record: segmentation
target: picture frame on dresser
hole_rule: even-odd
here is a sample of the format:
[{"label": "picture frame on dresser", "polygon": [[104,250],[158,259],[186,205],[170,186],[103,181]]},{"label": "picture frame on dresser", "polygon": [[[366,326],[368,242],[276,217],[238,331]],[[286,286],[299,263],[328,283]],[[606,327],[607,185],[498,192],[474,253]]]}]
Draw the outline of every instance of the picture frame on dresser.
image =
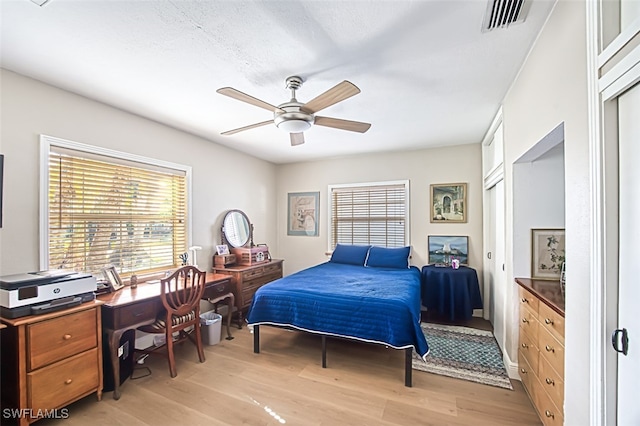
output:
[{"label": "picture frame on dresser", "polygon": [[531,278],[545,280],[560,280],[565,259],[565,232],[564,228],[548,229],[535,228],[531,230]]}]

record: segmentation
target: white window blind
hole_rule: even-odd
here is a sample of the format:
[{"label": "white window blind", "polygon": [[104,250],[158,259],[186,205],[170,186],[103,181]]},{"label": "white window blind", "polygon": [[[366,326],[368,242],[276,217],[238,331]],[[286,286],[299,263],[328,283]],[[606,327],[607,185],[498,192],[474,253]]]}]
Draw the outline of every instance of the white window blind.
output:
[{"label": "white window blind", "polygon": [[330,187],[331,201],[331,234],[330,249],[334,249],[337,243],[350,244],[368,244],[389,247],[401,247],[406,245],[407,241],[408,207],[408,181],[399,182]]},{"label": "white window blind", "polygon": [[50,146],[48,162],[48,255],[50,269],[62,268],[94,273],[109,265],[113,265],[123,276],[169,269],[179,266],[179,254],[187,251],[187,182],[185,170],[178,170],[65,148]]}]

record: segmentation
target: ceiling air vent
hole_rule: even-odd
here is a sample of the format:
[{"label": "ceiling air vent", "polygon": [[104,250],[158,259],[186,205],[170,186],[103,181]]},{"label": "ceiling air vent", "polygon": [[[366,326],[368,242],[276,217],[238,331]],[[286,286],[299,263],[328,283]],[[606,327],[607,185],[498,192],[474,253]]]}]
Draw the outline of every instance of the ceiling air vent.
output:
[{"label": "ceiling air vent", "polygon": [[483,27],[483,32],[499,28],[505,28],[512,24],[524,22],[530,5],[530,1],[520,0],[490,0],[487,6],[487,10],[484,18]]}]

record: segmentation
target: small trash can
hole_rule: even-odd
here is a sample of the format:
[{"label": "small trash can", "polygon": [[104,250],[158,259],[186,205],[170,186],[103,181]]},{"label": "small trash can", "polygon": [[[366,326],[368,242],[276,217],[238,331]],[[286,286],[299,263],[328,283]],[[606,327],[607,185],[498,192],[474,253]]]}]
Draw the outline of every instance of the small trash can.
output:
[{"label": "small trash can", "polygon": [[200,314],[200,322],[202,329],[201,331],[203,343],[206,345],[215,345],[219,343],[220,339],[222,320],[222,316],[214,311],[209,311]]}]

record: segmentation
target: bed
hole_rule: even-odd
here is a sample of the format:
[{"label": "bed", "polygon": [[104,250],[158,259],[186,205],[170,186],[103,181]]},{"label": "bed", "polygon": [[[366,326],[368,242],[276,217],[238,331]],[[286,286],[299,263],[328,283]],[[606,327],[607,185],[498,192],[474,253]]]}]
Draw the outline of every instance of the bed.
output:
[{"label": "bed", "polygon": [[309,268],[264,285],[255,294],[247,318],[247,323],[254,328],[254,352],[259,353],[259,326],[266,325],[291,328],[321,335],[322,339],[322,367],[326,368],[326,337],[331,336],[378,344],[405,350],[405,385],[411,387],[412,353],[414,349],[423,359],[430,350],[420,326],[420,271],[408,263],[409,247],[392,249],[382,247],[337,245],[330,261]]}]

